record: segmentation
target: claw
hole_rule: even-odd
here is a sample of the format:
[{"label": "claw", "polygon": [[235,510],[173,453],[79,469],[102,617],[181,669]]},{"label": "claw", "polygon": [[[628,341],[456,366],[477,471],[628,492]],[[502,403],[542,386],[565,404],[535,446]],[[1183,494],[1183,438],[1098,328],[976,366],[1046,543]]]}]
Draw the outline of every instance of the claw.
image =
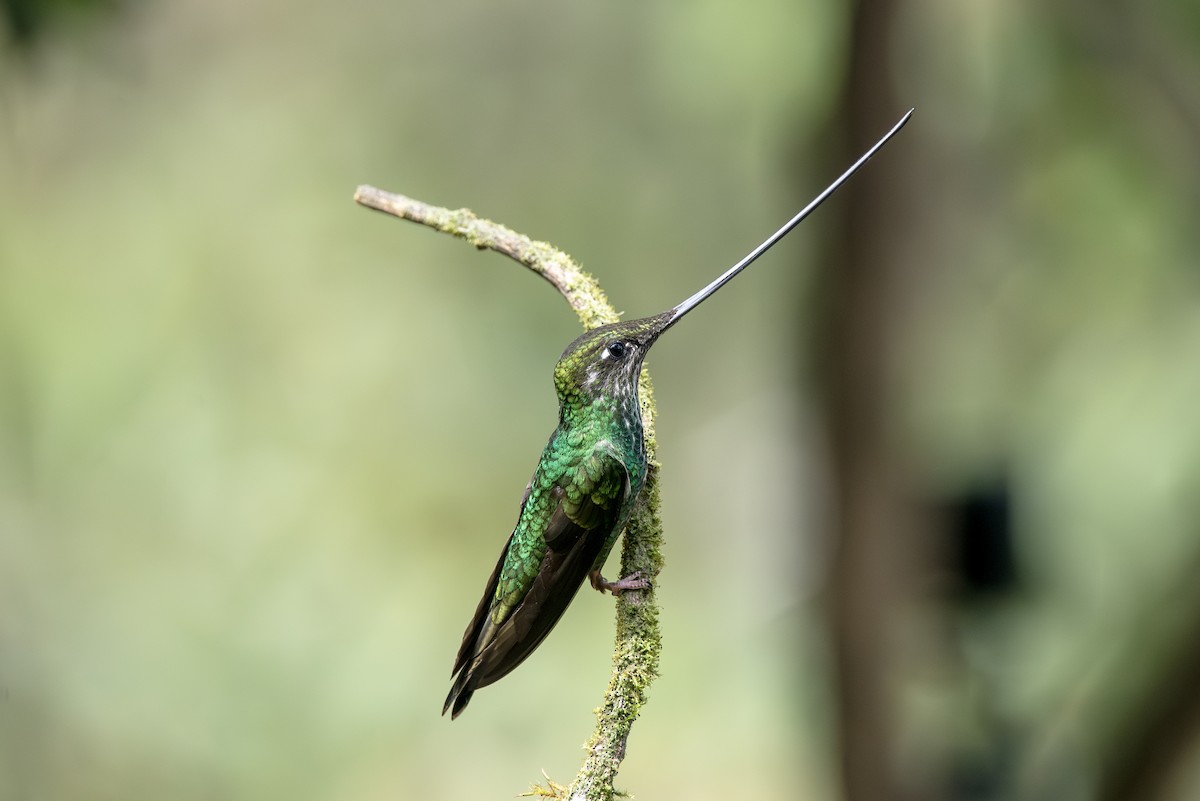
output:
[{"label": "claw", "polygon": [[602,576],[599,570],[593,570],[589,575],[589,579],[593,588],[601,592],[608,591],[617,596],[626,591],[646,590],[652,588],[652,583],[641,571],[637,571],[616,581],[609,581]]}]

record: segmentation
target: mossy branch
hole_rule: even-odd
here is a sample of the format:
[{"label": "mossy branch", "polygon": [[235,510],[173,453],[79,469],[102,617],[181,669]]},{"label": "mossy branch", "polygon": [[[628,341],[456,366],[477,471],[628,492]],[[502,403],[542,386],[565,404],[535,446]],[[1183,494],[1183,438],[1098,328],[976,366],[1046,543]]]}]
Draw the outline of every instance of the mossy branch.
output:
[{"label": "mossy branch", "polygon": [[[615,797],[614,780],[624,755],[629,732],[647,698],[649,686],[657,676],[661,649],[661,638],[654,590],[623,594],[616,599],[616,631],[612,673],[602,706],[596,710],[597,726],[586,747],[587,757],[571,786],[566,790],[547,779],[547,787],[535,787],[536,794],[580,801],[609,801]],[[585,330],[616,321],[620,318],[593,277],[583,271],[571,257],[547,243],[536,241],[489,220],[479,218],[467,209],[449,210],[368,186],[359,186],[354,199],[365,206],[463,239],[477,248],[491,250],[506,255],[545,279],[560,292],[577,314]],[[643,368],[639,384],[648,464],[647,478],[641,497],[624,532],[621,576],[640,571],[655,583],[663,565],[661,550],[663,538],[659,509],[653,394],[648,370]]]}]

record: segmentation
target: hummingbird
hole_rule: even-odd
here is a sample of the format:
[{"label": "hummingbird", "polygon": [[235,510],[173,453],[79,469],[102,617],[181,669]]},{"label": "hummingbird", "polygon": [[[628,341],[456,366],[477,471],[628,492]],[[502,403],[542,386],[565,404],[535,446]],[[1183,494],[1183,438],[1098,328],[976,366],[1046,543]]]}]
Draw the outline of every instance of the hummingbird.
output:
[{"label": "hummingbird", "polygon": [[586,579],[594,589],[614,594],[651,589],[650,579],[637,572],[609,582],[600,571],[631,513],[647,478],[647,461],[638,388],[639,375],[648,351],[662,334],[780,240],[857,171],[909,121],[911,109],[873,147],[774,234],[704,288],[672,308],[649,317],[604,325],[585,332],[566,347],[554,368],[554,382],[559,404],[559,421],[542,454],[522,500],[516,525],[502,551],[473,617],[467,627],[451,673],[453,683],[442,710],[455,718],[464,710],[476,690],[499,680],[523,662],[549,634]]}]

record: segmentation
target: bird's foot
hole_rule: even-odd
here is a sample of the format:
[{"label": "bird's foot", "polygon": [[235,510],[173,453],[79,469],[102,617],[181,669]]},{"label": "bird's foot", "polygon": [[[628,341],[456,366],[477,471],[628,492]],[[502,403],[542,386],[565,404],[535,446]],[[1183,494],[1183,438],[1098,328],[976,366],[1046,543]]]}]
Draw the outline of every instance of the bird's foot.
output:
[{"label": "bird's foot", "polygon": [[616,581],[608,581],[601,575],[599,570],[594,570],[589,573],[589,579],[593,588],[601,592],[610,591],[615,597],[625,591],[642,590],[653,588],[650,580],[644,577],[641,571],[635,572]]}]

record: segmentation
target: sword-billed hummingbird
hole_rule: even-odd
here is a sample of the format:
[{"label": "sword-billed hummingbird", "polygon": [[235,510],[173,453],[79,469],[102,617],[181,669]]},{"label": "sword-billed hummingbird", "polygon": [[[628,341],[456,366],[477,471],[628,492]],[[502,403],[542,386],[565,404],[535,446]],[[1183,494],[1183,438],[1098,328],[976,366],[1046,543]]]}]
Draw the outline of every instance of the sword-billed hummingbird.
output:
[{"label": "sword-billed hummingbird", "polygon": [[673,308],[650,317],[604,325],[588,331],[567,346],[553,370],[560,410],[559,421],[543,452],[522,501],[518,521],[503,550],[462,641],[451,676],[456,677],[442,709],[458,717],[476,690],[502,678],[530,655],[553,628],[587,577],[595,590],[617,593],[650,588],[648,579],[636,573],[611,582],[599,574],[645,483],[647,466],[638,389],[640,370],[648,351],[658,337],[786,235],[872,157],[912,117],[911,109],[886,135],[791,220],[713,282]]}]

